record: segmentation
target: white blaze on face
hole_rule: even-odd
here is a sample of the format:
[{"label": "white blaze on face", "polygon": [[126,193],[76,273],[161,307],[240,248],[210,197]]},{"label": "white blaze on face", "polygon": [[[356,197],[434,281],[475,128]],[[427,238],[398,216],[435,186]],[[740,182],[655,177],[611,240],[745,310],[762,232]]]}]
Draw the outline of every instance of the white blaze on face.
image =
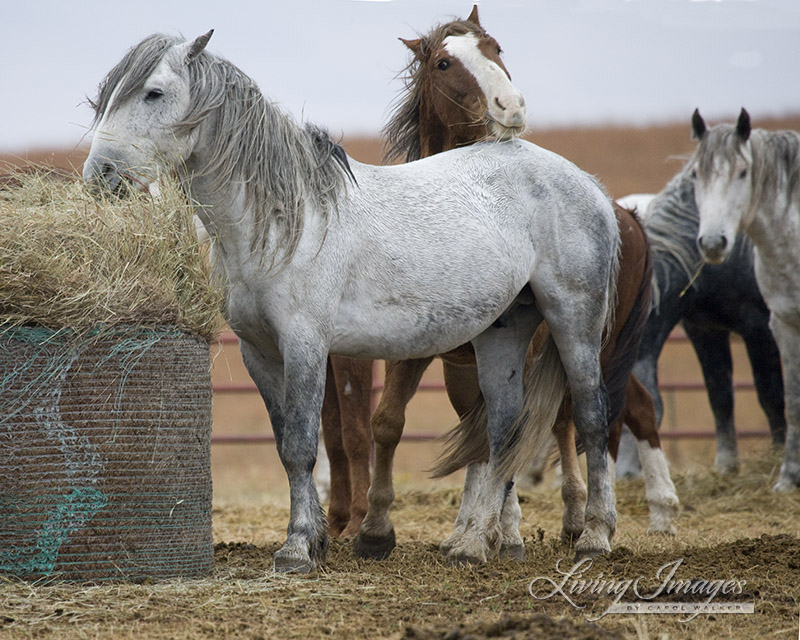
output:
[{"label": "white blaze on face", "polygon": [[443,43],[448,53],[459,60],[474,77],[486,97],[490,117],[504,127],[517,129],[525,126],[526,118],[525,102],[521,93],[511,82],[505,71],[496,63],[485,57],[478,47],[479,42],[477,37],[472,33],[461,36],[448,36]]}]

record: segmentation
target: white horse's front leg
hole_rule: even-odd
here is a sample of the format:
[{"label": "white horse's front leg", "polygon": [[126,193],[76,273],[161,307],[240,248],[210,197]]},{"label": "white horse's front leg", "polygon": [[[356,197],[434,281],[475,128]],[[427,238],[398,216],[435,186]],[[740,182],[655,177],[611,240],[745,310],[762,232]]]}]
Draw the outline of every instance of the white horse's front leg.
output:
[{"label": "white horse's front leg", "polygon": [[777,343],[784,369],[784,389],[787,424],[784,458],[777,481],[773,488],[774,491],[790,491],[800,487],[800,334],[792,327],[785,324],[772,313],[770,320],[770,327]]},{"label": "white horse's front leg", "polygon": [[308,347],[313,341],[297,341],[285,340],[283,362],[264,356],[246,342],[241,342],[244,361],[264,400],[270,415],[279,455],[287,474],[290,486],[290,518],[286,542],[274,555],[275,571],[309,572],[325,561],[328,543],[325,519],[314,482],[313,473],[317,452],[319,424],[324,386],[326,353]]}]

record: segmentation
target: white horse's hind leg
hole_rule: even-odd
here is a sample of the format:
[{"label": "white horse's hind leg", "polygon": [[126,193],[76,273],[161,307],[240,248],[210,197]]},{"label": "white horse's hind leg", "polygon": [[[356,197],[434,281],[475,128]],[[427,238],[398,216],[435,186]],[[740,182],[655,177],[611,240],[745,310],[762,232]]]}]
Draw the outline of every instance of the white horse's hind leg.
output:
[{"label": "white horse's hind leg", "polygon": [[[465,477],[464,490],[458,514],[454,524],[454,531],[440,545],[440,551],[444,554],[449,554],[452,549],[459,544],[466,532],[468,523],[475,507],[478,497],[487,479],[488,467],[487,463],[474,463],[467,466]],[[507,557],[520,561],[524,560],[524,543],[519,530],[522,514],[515,486],[512,485],[502,509],[500,518],[501,536],[500,557]]]},{"label": "white horse's hind leg", "polygon": [[488,465],[484,463],[472,463],[467,466],[464,481],[464,488],[458,514],[454,523],[454,530],[447,538],[440,543],[440,552],[447,554],[457,545],[465,533],[470,516],[474,508],[483,483],[486,477]]},{"label": "white horse's hind leg", "polygon": [[636,440],[642,466],[646,488],[646,498],[648,503],[650,515],[650,523],[648,531],[660,533],[675,534],[676,530],[673,523],[679,512],[680,505],[670,473],[668,463],[661,447],[653,447],[645,440]]},{"label": "white horse's hind leg", "polygon": [[772,314],[770,318],[770,327],[778,345],[784,370],[784,387],[787,427],[784,456],[778,479],[774,487],[774,491],[789,491],[800,487],[800,334],[795,328],[781,321],[776,315]]},{"label": "white horse's hind leg", "polygon": [[330,485],[331,481],[330,472],[330,465],[326,450],[324,446],[323,440],[318,433],[317,463],[315,469],[315,480],[318,493],[322,503],[326,503],[330,497]]},{"label": "white horse's hind leg", "polygon": [[577,557],[590,556],[610,551],[610,540],[616,530],[616,512],[607,459],[609,429],[608,420],[608,395],[602,380],[599,360],[603,314],[598,312],[603,306],[597,292],[576,292],[545,309],[545,318],[555,341],[569,382],[573,411],[573,420],[585,446],[588,481],[588,493],[584,529],[575,546]]},{"label": "white horse's hind leg", "polygon": [[521,562],[525,560],[525,555],[524,542],[519,529],[522,516],[522,511],[520,505],[515,483],[512,483],[504,504],[501,514],[501,545],[499,554],[501,558],[509,558]]},{"label": "white horse's hind leg", "polygon": [[462,534],[449,551],[448,557],[456,563],[483,562],[498,555],[503,541],[503,531],[501,521],[503,508],[513,487],[513,479],[500,476],[499,465],[508,443],[508,431],[521,412],[523,404],[523,387],[525,358],[532,335],[541,318],[537,309],[532,306],[517,305],[501,317],[495,324],[473,340],[475,350],[480,386],[487,406],[490,455],[488,468]]}]

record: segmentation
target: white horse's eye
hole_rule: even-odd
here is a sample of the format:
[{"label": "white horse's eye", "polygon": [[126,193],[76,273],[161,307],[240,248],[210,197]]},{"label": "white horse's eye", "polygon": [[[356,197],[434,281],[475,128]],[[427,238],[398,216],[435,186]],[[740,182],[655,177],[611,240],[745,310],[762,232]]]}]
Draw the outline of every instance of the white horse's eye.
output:
[{"label": "white horse's eye", "polygon": [[158,99],[163,96],[163,90],[155,88],[157,89],[152,89],[147,93],[145,97],[145,101],[153,101]]},{"label": "white horse's eye", "polygon": [[739,179],[745,179],[747,176],[747,169],[743,169],[739,174]]}]

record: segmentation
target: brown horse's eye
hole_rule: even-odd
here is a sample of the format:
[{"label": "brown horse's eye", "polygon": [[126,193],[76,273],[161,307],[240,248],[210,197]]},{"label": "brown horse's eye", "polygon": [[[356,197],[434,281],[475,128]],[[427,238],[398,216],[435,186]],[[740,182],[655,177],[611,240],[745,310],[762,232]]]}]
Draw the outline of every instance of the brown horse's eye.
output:
[{"label": "brown horse's eye", "polygon": [[443,71],[447,70],[450,66],[450,62],[446,59],[442,59],[437,63],[437,67],[438,69]]}]

